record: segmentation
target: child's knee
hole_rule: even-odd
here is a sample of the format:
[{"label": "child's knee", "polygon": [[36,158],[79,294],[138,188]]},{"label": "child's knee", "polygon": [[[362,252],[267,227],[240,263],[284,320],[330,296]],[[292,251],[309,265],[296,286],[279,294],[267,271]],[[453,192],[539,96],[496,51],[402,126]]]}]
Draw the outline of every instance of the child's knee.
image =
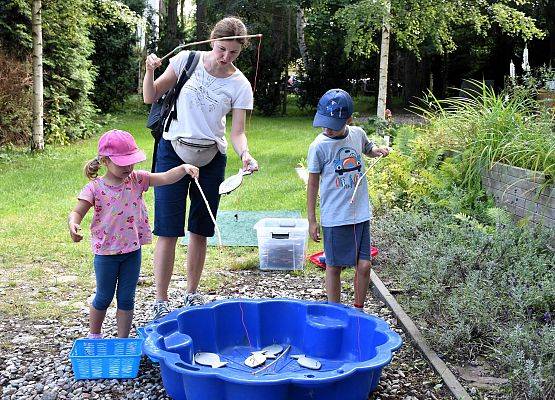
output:
[{"label": "child's knee", "polygon": [[107,310],[111,303],[114,296],[110,297],[100,295],[97,293],[92,303],[92,305],[96,310],[103,311]]},{"label": "child's knee", "polygon": [[369,260],[359,260],[357,267],[357,271],[362,274],[369,274],[371,270],[371,261]]},{"label": "child's knee", "polygon": [[135,296],[133,292],[132,294],[120,295],[118,295],[117,300],[117,308],[120,310],[128,311],[132,311],[134,308],[134,300]]}]

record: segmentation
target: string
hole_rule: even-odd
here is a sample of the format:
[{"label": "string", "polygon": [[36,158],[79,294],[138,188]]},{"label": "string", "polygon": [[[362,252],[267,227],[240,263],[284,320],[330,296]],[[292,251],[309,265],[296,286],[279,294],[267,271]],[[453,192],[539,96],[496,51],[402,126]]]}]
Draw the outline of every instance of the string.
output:
[{"label": "string", "polygon": [[198,178],[194,178],[194,180],[201,194],[206,206],[210,216],[215,226],[215,228],[218,240],[220,251],[221,253],[222,247],[222,243],[220,231],[215,218],[210,207],[206,197],[202,189],[198,180]]},{"label": "string", "polygon": [[241,313],[241,321],[243,325],[244,330],[246,335],[249,346],[249,348],[252,348],[252,346],[249,335],[248,330],[246,324],[244,320],[244,312],[242,306],[242,302],[239,302],[239,305]]},{"label": "string", "polygon": [[[258,74],[260,57],[261,43],[262,39],[262,35],[260,35],[259,38],[259,42],[257,50],[257,59],[256,64],[255,75],[253,85],[253,99],[256,92],[256,87]],[[248,121],[248,130],[250,130],[253,111],[251,108]]]}]

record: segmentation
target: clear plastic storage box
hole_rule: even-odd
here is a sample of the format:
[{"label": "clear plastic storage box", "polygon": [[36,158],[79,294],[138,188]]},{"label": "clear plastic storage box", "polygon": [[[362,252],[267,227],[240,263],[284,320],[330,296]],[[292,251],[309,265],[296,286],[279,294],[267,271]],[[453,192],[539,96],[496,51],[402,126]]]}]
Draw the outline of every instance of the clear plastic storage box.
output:
[{"label": "clear plastic storage box", "polygon": [[260,270],[298,270],[303,269],[307,245],[308,231],[308,221],[305,219],[283,218],[263,218],[256,223],[254,227],[257,233],[259,251],[260,265]]}]

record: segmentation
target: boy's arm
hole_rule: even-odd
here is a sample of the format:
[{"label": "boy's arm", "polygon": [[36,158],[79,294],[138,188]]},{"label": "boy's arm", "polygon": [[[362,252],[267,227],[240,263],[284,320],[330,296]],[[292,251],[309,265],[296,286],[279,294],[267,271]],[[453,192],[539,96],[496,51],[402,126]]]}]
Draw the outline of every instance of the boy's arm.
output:
[{"label": "boy's arm", "polygon": [[81,232],[80,224],[88,211],[92,206],[92,204],[85,200],[79,198],[78,203],[74,209],[70,213],[68,217],[68,226],[71,238],[74,242],[78,242],[82,240],[83,236]]},{"label": "boy's arm", "polygon": [[316,219],[316,206],[317,196],[319,188],[319,173],[309,173],[307,188],[307,210],[309,225],[309,233],[311,237],[314,241],[319,242],[320,240],[320,232],[319,225]]},{"label": "boy's arm", "polygon": [[172,184],[180,180],[187,174],[191,175],[194,179],[199,177],[199,170],[197,167],[190,164],[183,164],[173,168],[165,172],[159,173],[150,173],[149,182],[150,186],[160,186],[165,185]]}]

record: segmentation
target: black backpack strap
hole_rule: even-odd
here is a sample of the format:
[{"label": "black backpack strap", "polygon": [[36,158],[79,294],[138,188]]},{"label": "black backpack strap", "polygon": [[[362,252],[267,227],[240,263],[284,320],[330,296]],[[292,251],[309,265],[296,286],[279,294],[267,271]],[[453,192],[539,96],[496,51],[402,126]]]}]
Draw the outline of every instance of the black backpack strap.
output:
[{"label": "black backpack strap", "polygon": [[180,75],[179,79],[174,89],[174,101],[172,106],[172,110],[164,123],[164,132],[167,132],[170,124],[173,119],[177,120],[177,111],[176,107],[177,99],[183,86],[189,79],[192,75],[200,59],[201,52],[196,51],[190,51],[187,62],[185,68]]},{"label": "black backpack strap", "polygon": [[[172,119],[177,119],[176,104],[177,97],[182,88],[186,82],[190,77],[194,71],[199,61],[201,53],[197,51],[190,51],[184,71],[182,71],[174,89],[175,90],[174,103],[172,107],[172,111],[168,117],[166,121],[162,121],[163,127],[162,132],[167,131],[169,127],[169,124]],[[162,136],[162,133],[160,137],[156,137],[154,142],[152,163],[151,168],[151,172],[155,172],[156,160],[156,155],[158,146]],[[175,117],[173,115],[175,112]]]}]

